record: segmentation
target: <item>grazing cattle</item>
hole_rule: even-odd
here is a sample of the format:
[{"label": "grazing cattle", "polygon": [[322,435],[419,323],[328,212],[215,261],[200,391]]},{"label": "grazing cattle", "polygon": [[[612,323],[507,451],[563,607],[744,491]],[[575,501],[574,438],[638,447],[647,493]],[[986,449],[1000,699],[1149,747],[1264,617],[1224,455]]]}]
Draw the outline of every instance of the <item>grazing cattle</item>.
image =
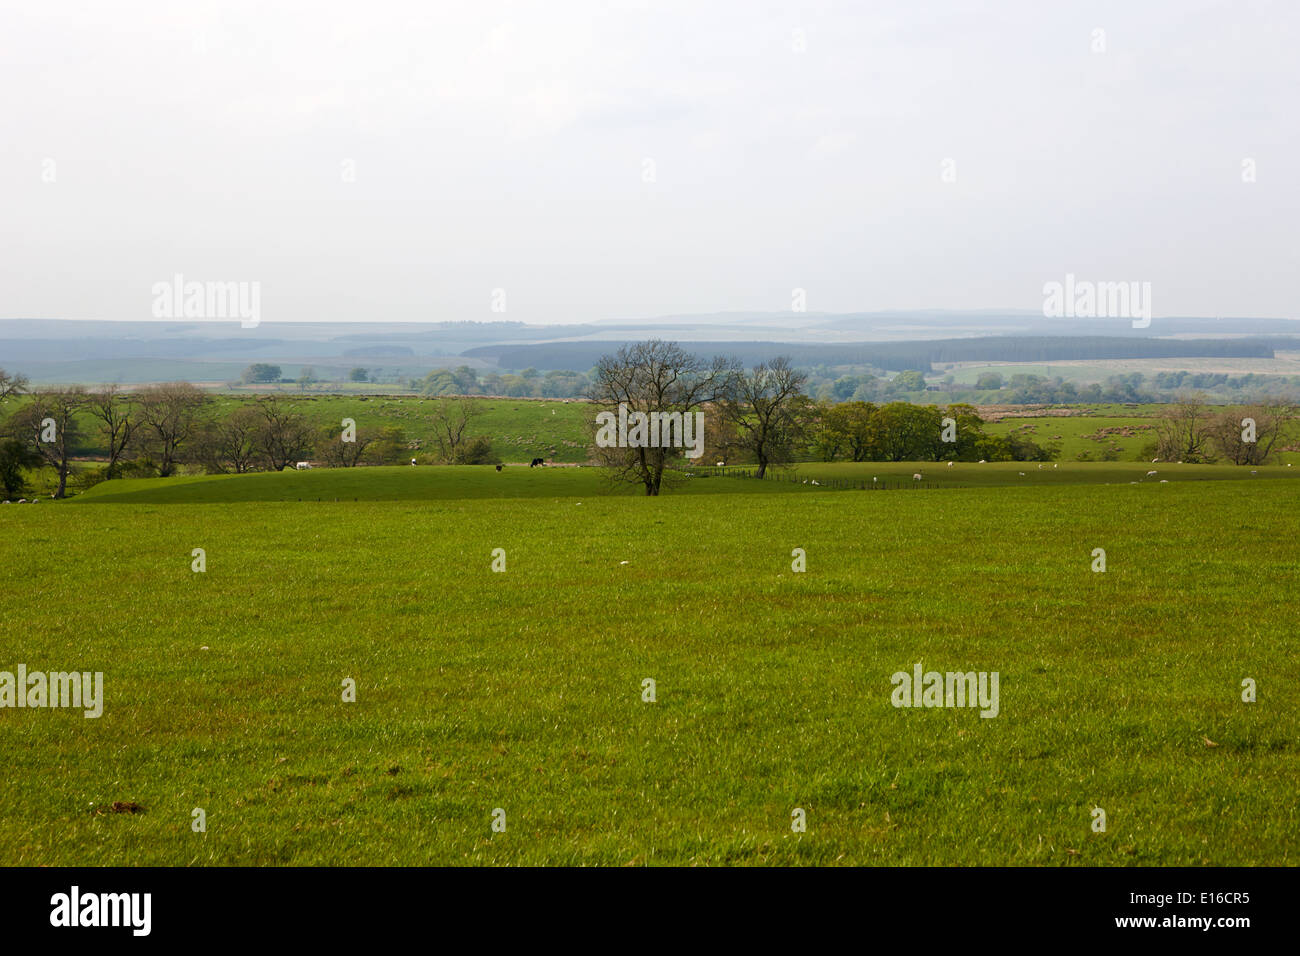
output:
[{"label": "grazing cattle", "polygon": [[531,468],[545,465],[544,459],[540,458],[535,458],[531,460],[529,467]]},{"label": "grazing cattle", "polygon": [[499,472],[503,470],[503,465],[498,463],[495,467],[497,472]]},{"label": "grazing cattle", "polygon": [[296,463],[296,470],[308,470],[313,467],[310,462],[305,461],[301,461]]}]

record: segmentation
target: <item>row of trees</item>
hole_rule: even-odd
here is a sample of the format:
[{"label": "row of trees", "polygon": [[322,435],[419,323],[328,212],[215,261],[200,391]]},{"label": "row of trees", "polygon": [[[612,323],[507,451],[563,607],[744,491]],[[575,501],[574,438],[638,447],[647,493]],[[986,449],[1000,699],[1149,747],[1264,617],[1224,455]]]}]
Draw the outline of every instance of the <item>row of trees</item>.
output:
[{"label": "row of trees", "polygon": [[[857,400],[835,403],[812,400],[805,392],[808,376],[783,357],[745,370],[736,361],[718,357],[707,362],[672,343],[649,341],[621,348],[616,354],[602,356],[593,373],[592,399],[605,410],[686,415],[704,411],[708,455],[754,461],[760,478],[772,467],[807,457],[861,461],[1047,461],[1059,456],[1059,445],[1040,445],[1022,433],[986,434],[983,421],[974,405],[957,403],[941,406],[894,402],[879,405]],[[1225,460],[1238,464],[1264,464],[1282,448],[1298,410],[1292,401],[1272,400],[1243,408],[1225,409],[1207,405],[1202,397],[1193,397],[1164,409],[1156,421],[1156,458],[1192,463]],[[639,484],[647,495],[657,495],[685,456],[685,449],[670,447],[598,447],[594,454],[616,480]]]},{"label": "row of trees", "polygon": [[1155,420],[1157,439],[1154,449],[1160,460],[1190,463],[1212,463],[1220,460],[1239,465],[1258,465],[1267,463],[1286,440],[1289,428],[1297,414],[1297,406],[1289,400],[1277,399],[1227,410],[1207,404],[1202,396],[1190,396],[1162,410]]},{"label": "row of trees", "polygon": [[[1049,460],[1056,451],[1019,436],[998,437],[984,434],[982,420],[973,406],[955,405],[944,408],[895,402],[878,407],[868,402],[829,403],[812,401],[803,391],[808,377],[783,357],[745,369],[734,360],[718,357],[707,362],[672,343],[651,341],[625,347],[600,359],[596,367],[593,400],[611,413],[622,407],[630,412],[688,415],[698,410],[705,412],[706,448],[711,456],[752,460],[761,479],[769,469],[805,457],[856,460]],[[648,495],[658,495],[685,451],[671,447],[599,447],[594,452],[615,480],[640,484]]]},{"label": "row of trees", "polygon": [[[104,459],[99,477],[108,479],[130,475],[172,476],[184,464],[212,473],[242,473],[261,470],[277,471],[304,459],[315,458],[335,467],[403,463],[413,447],[401,429],[394,426],[320,425],[311,421],[286,400],[274,394],[223,412],[219,401],[187,382],[159,384],[128,392],[115,385],[93,390],[80,387],[29,389],[26,378],[0,371],[0,404],[29,391],[26,401],[0,422],[0,483],[7,499],[22,494],[26,486],[25,470],[42,466],[53,468],[57,481],[54,497],[65,497],[74,458],[93,437]],[[495,463],[490,440],[469,434],[477,408],[469,401],[446,400],[436,403],[430,414],[439,460],[451,463]]]},{"label": "row of trees", "polygon": [[979,461],[1044,461],[1054,458],[1060,449],[1055,445],[1042,446],[1021,435],[996,436],[985,433],[983,420],[974,406],[960,403],[944,407],[895,402],[879,406],[864,402],[848,402],[834,405],[819,403],[815,406],[810,431],[810,453],[821,460],[882,461]]}]

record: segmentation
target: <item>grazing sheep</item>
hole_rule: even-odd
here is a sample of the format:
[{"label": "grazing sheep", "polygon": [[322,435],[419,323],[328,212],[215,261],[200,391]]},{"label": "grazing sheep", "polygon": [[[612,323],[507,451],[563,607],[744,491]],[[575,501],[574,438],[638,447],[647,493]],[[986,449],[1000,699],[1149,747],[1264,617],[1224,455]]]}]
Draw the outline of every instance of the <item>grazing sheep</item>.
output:
[{"label": "grazing sheep", "polygon": [[811,482],[812,485],[816,486],[820,485],[818,481],[814,479]]},{"label": "grazing sheep", "polygon": [[1053,463],[1053,469],[1055,469],[1059,466],[1055,463]]},{"label": "grazing sheep", "polygon": [[415,458],[410,459],[410,465],[412,466],[416,466],[417,462]]},{"label": "grazing sheep", "polygon": [[922,480],[922,475],[919,473],[913,473],[913,480],[918,481]]},{"label": "grazing sheep", "polygon": [[986,463],[986,460],[981,459],[978,463],[982,464]]},{"label": "grazing sheep", "polygon": [[1259,473],[1255,470],[1253,470],[1249,473],[1252,475],[1256,475]]},{"label": "grazing sheep", "polygon": [[298,461],[295,466],[296,470],[308,470],[313,467],[311,463],[307,461]]},{"label": "grazing sheep", "polygon": [[1037,466],[1038,470],[1042,470],[1043,466],[1044,467],[1041,463]]},{"label": "grazing sheep", "polygon": [[950,461],[949,461],[946,466],[950,468],[954,466],[954,462]]},{"label": "grazing sheep", "polygon": [[725,461],[719,461],[717,462],[716,463],[716,467],[725,467]]},{"label": "grazing sheep", "polygon": [[1022,471],[1022,472],[1017,473],[1022,477],[1025,476],[1026,473]]},{"label": "grazing sheep", "polygon": [[1160,483],[1168,483],[1168,480],[1166,479],[1162,479],[1161,478]]},{"label": "grazing sheep", "polygon": [[1147,477],[1153,476],[1157,474],[1157,471],[1153,470],[1147,472]]}]

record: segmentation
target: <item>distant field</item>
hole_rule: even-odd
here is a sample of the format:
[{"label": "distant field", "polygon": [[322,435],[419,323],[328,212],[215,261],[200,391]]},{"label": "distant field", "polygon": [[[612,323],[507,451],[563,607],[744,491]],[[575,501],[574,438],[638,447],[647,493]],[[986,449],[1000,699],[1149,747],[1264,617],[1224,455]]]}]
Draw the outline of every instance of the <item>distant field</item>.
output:
[{"label": "distant field", "polygon": [[[1,668],[103,670],[106,704],[98,720],[65,710],[0,709],[0,864],[451,864],[1300,864],[1300,713],[1294,601],[1300,519],[1290,481],[1187,481],[1181,471],[1168,484],[1050,485],[1063,477],[968,466],[973,478],[998,473],[1013,486],[889,493],[757,494],[778,484],[708,477],[691,488],[748,487],[750,494],[551,497],[561,482],[586,483],[583,469],[466,474],[466,494],[501,476],[518,490],[552,481],[545,497],[349,501],[166,503],[166,495],[122,482],[137,503],[91,507],[110,485],[76,502],[0,507],[0,560],[14,586],[0,591]],[[999,716],[984,720],[975,709],[895,709],[891,674],[924,668],[1000,673]],[[452,482],[432,467],[174,482],[175,489],[271,488],[280,479],[339,484],[363,480]],[[104,812],[114,800],[139,803],[138,814]],[[193,808],[207,811],[207,833],[190,831]],[[1258,681],[1258,702],[1241,702],[1244,678]],[[790,832],[793,809],[806,810],[807,833]],[[1107,832],[1091,832],[1093,807],[1106,810]],[[207,572],[191,571],[192,549],[205,548]],[[805,549],[807,572],[792,572],[791,549]],[[1096,547],[1107,551],[1106,573],[1090,571]],[[356,703],[341,701],[343,679],[356,680]],[[490,830],[494,809],[506,812],[507,832]],[[507,554],[505,573],[490,570],[494,548]],[[655,703],[641,700],[646,678],[656,681]]]},{"label": "distant field", "polygon": [[[571,400],[474,398],[470,400],[480,412],[467,431],[468,436],[489,436],[497,455],[507,462],[527,462],[536,456],[563,463],[586,462],[591,438],[590,423],[594,417],[587,403]],[[408,439],[420,442],[419,455],[436,453],[435,433],[429,419],[435,400],[413,396],[351,395],[324,395],[285,391],[276,396],[315,425],[341,429],[343,418],[352,418],[359,428],[399,426]],[[94,419],[86,413],[78,417],[82,438],[76,447],[83,456],[103,454],[103,445]],[[213,394],[211,413],[223,417],[239,406],[255,402],[261,393],[233,394],[229,392]]]},{"label": "distant field", "polygon": [[[491,437],[495,452],[506,462],[527,462],[536,457],[566,463],[587,461],[591,438],[589,423],[595,418],[589,405],[579,401],[516,399],[476,398],[470,400],[481,414],[472,421],[467,434]],[[359,428],[394,426],[401,427],[409,439],[418,439],[427,451],[437,449],[429,416],[437,400],[410,396],[392,397],[284,395],[286,400],[317,424],[341,427],[342,418],[352,418]],[[216,399],[219,410],[227,410],[252,398],[223,396]]]},{"label": "distant field", "polygon": [[972,385],[986,372],[1001,373],[1005,380],[1016,374],[1029,374],[1050,378],[1057,377],[1080,384],[1103,383],[1111,376],[1138,372],[1148,376],[1161,372],[1187,371],[1197,373],[1300,375],[1300,351],[1275,351],[1275,358],[1201,357],[1146,359],[1067,360],[1045,363],[960,363],[944,368],[944,374],[951,374],[956,384]]}]

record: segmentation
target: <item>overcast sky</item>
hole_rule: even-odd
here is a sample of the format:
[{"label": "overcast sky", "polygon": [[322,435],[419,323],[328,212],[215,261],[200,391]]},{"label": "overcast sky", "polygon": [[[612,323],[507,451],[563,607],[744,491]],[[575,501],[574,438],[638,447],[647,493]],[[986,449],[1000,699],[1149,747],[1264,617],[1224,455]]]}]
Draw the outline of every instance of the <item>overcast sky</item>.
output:
[{"label": "overcast sky", "polygon": [[[809,311],[951,308],[1042,308],[1044,283],[1065,278],[1150,281],[1155,315],[1300,316],[1300,2],[804,2],[416,2],[0,2],[0,317],[150,319],[153,283],[172,279],[260,282],[263,320],[515,320],[546,323],[691,312],[790,309],[792,289],[804,289]],[[492,312],[494,289],[503,289],[506,312]]]}]

